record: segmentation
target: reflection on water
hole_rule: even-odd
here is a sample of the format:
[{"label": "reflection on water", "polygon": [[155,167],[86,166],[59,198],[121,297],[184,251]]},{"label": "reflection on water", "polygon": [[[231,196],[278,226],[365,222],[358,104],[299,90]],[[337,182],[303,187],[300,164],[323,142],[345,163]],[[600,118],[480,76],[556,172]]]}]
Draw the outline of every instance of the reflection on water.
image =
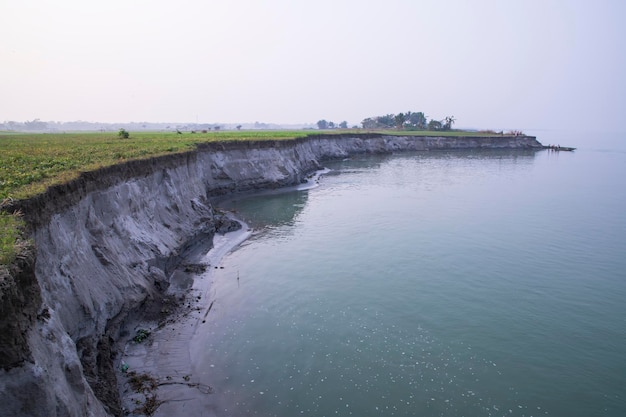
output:
[{"label": "reflection on water", "polygon": [[307,202],[308,194],[306,191],[293,190],[281,193],[264,194],[253,196],[242,197],[220,203],[220,207],[224,209],[243,213],[247,223],[254,228],[261,228],[265,227],[274,228],[281,226],[286,226],[293,225],[298,214],[303,209]]}]

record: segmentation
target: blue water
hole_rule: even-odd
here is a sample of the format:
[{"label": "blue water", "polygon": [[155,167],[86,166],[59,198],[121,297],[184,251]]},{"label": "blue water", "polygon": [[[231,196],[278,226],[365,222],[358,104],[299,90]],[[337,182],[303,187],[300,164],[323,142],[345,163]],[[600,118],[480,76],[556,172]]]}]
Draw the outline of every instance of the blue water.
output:
[{"label": "blue water", "polygon": [[215,270],[214,305],[209,316],[204,350],[195,360],[205,382],[213,386],[217,414],[225,416],[614,416],[626,416],[626,135],[571,135],[546,131],[540,141],[578,147],[577,152],[521,151],[425,152],[327,162],[328,171],[315,189],[241,198],[224,206],[233,209],[255,229],[253,236],[223,261],[224,269]]}]

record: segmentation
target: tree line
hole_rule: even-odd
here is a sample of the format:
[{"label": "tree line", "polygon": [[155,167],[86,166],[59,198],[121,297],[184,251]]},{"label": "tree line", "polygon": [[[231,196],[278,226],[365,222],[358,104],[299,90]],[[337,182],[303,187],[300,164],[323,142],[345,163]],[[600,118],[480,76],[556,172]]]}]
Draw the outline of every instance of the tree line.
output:
[{"label": "tree line", "polygon": [[[363,129],[387,129],[410,130],[451,130],[456,120],[453,115],[446,117],[442,120],[436,120],[434,119],[428,120],[426,115],[422,112],[416,112],[408,111],[395,114],[388,114],[380,116],[368,117],[361,122]],[[331,121],[321,120],[317,122],[318,129],[324,129],[347,128],[347,122],[342,122],[337,125]],[[357,126],[352,127],[357,129]]]}]

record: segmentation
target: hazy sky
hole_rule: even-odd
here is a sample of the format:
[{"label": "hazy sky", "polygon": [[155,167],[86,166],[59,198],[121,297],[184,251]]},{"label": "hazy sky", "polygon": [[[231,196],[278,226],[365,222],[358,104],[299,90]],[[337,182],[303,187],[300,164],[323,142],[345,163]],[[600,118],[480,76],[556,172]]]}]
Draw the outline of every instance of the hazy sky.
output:
[{"label": "hazy sky", "polygon": [[179,0],[0,0],[0,121],[43,120],[121,122],[238,122],[313,123],[320,119],[357,124],[365,117],[411,110],[438,119],[454,114],[459,127],[538,129],[584,125],[609,130],[622,130],[626,108],[626,0],[525,0]]}]

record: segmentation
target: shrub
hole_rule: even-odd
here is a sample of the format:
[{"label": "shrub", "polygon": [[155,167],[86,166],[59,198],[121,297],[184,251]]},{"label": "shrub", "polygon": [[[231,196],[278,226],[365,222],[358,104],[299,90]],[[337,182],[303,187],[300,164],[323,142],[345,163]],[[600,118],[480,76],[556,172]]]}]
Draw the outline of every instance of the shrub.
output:
[{"label": "shrub", "polygon": [[121,138],[125,139],[129,138],[130,135],[128,131],[127,131],[123,128],[121,128],[118,133],[118,136]]},{"label": "shrub", "polygon": [[150,331],[143,329],[138,329],[134,338],[133,339],[134,342],[136,343],[140,343],[142,342],[150,336]]}]

